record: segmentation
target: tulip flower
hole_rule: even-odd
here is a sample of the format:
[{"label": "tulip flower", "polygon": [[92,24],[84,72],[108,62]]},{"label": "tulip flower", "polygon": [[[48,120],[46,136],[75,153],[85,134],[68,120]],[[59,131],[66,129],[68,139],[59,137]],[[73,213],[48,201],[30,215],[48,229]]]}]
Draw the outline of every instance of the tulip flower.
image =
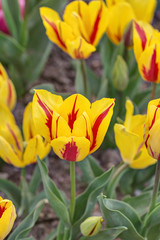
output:
[{"label": "tulip flower", "polygon": [[[4,12],[3,12],[1,0],[0,1],[0,31],[6,34],[9,34],[10,33],[5,19]],[[20,9],[21,16],[22,18],[24,17],[25,9],[25,0],[18,0],[19,5]]]},{"label": "tulip flower", "polygon": [[159,62],[160,56],[160,43],[159,45],[160,39],[160,32],[159,32],[151,27],[153,26],[150,25],[135,21],[134,24],[133,40],[134,44],[134,51],[140,73],[143,79],[147,81],[155,83],[159,83],[160,81],[160,71],[159,73],[160,65],[160,60]]},{"label": "tulip flower", "polygon": [[33,102],[33,115],[34,123],[37,129],[38,133],[51,143],[51,145],[55,153],[62,159],[69,161],[80,161],[84,159],[87,155],[93,152],[98,149],[102,142],[109,125],[113,112],[114,103],[114,99],[110,99],[104,98],[95,102],[91,104],[83,95],[77,94],[72,95],[63,101],[62,97],[50,93],[50,92],[43,90],[36,90],[34,95]]},{"label": "tulip flower", "polygon": [[148,151],[149,155],[158,160],[160,160],[160,145],[159,147],[160,141],[160,136],[159,132],[160,132],[159,128],[160,120],[160,99],[157,99],[150,101],[148,105],[147,116],[147,118],[145,126],[145,144]]},{"label": "tulip flower", "polygon": [[143,134],[144,136],[144,126],[146,118],[146,116],[144,115],[133,115],[133,105],[131,101],[127,99],[126,104],[126,115],[125,119],[124,124],[115,124],[114,128],[115,136],[115,140],[118,147],[123,161],[128,164],[131,168],[140,169],[148,167],[148,166],[153,164],[157,161],[154,158],[149,155],[145,147]]},{"label": "tulip flower", "polygon": [[11,110],[13,109],[16,103],[16,92],[14,86],[12,82],[9,78],[7,74],[7,73],[1,63],[0,66],[0,103],[6,104],[5,105]]},{"label": "tulip flower", "polygon": [[13,204],[10,200],[4,199],[3,200],[0,196],[0,240],[6,239],[4,238],[8,235],[12,228],[15,220],[16,218],[16,212],[15,208]]},{"label": "tulip flower", "polygon": [[24,113],[23,124],[23,132],[24,138],[24,142],[21,135],[21,132],[17,125],[16,125],[14,117],[7,107],[3,105],[0,106],[0,115],[1,119],[0,132],[0,156],[4,161],[17,167],[23,168],[24,167],[32,163],[36,163],[36,156],[39,155],[40,159],[42,159],[49,153],[50,147],[48,143],[42,139],[42,137],[37,134],[34,128],[33,122],[32,118],[31,103],[29,103],[26,108]]},{"label": "tulip flower", "polygon": [[63,17],[64,21],[61,21],[60,17],[57,12],[51,9],[44,7],[40,8],[40,12],[43,22],[46,29],[46,33],[48,37],[51,41],[55,43],[64,51],[68,53],[72,58],[77,59],[84,59],[89,57],[91,53],[96,50],[95,46],[97,45],[100,39],[105,31],[106,25],[107,9],[103,1],[91,1],[88,5],[82,1],[74,1],[67,5],[66,9],[65,9]]},{"label": "tulip flower", "polygon": [[82,222],[80,226],[81,232],[83,236],[93,236],[95,235],[101,230],[102,226],[103,218],[100,216],[93,216],[88,218],[83,222]]},{"label": "tulip flower", "polygon": [[[142,21],[147,23],[151,22],[154,15],[154,13],[156,6],[156,0],[148,0],[144,1],[138,0],[134,1],[130,0],[106,0],[108,8],[107,30],[106,30],[109,37],[115,44],[119,44],[119,43],[123,38],[126,38],[126,36],[124,36],[125,31],[129,23],[134,19],[138,21]],[[129,31],[131,35],[131,33],[133,31]],[[127,40],[125,39],[125,43]]]}]

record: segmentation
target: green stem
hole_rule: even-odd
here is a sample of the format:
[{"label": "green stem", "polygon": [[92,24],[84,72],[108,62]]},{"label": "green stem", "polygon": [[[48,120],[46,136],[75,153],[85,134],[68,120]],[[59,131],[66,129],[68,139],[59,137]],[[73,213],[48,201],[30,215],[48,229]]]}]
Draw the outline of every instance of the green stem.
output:
[{"label": "green stem", "polygon": [[84,93],[84,94],[87,98],[87,76],[86,72],[84,59],[81,59],[80,61],[81,63],[81,67],[83,79]]},{"label": "green stem", "polygon": [[71,160],[70,165],[70,174],[71,190],[70,203],[70,207],[69,212],[70,210],[70,217],[72,223],[73,221],[74,213],[75,209],[75,205],[76,189],[75,174],[75,162],[72,162]]},{"label": "green stem", "polygon": [[155,176],[154,186],[152,196],[151,202],[149,210],[149,213],[155,208],[157,195],[158,195],[159,187],[160,172],[160,161],[158,160],[157,162]]},{"label": "green stem", "polygon": [[26,168],[25,167],[21,169],[21,177],[25,179],[26,179]]},{"label": "green stem", "polygon": [[152,101],[155,97],[156,85],[156,83],[153,83],[152,93],[151,95],[151,99]]}]

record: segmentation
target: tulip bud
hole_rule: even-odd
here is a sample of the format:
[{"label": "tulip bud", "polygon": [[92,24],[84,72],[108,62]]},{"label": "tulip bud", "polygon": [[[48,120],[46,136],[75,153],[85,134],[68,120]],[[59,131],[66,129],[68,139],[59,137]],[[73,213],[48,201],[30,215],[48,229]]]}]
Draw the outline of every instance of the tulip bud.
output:
[{"label": "tulip bud", "polygon": [[129,48],[133,46],[133,23],[134,22],[130,21],[125,30],[123,35],[123,39],[125,47]]},{"label": "tulip bud", "polygon": [[83,223],[81,223],[80,227],[82,235],[87,236],[93,236],[97,234],[100,230],[102,226],[102,224],[101,224],[103,220],[104,219],[100,216],[93,216],[95,217],[90,217],[86,219]]},{"label": "tulip bud", "polygon": [[1,240],[6,239],[4,238],[8,235],[12,228],[16,217],[16,213],[15,208],[13,204],[10,200],[4,199],[3,200],[0,196],[0,238]]},{"label": "tulip bud", "polygon": [[129,78],[128,68],[126,63],[120,55],[118,55],[114,65],[112,74],[113,82],[114,87],[118,90],[121,91],[125,90],[128,84]]}]

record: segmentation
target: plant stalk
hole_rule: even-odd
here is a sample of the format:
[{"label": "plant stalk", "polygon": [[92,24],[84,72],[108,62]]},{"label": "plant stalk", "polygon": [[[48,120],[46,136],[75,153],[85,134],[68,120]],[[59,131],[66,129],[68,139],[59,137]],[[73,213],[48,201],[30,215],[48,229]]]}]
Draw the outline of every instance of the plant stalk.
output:
[{"label": "plant stalk", "polygon": [[87,76],[86,72],[84,59],[81,59],[80,61],[81,63],[81,67],[83,80],[84,94],[87,98]]},{"label": "plant stalk", "polygon": [[75,204],[76,190],[75,174],[75,162],[72,162],[71,160],[70,165],[70,178],[71,188],[70,203],[70,207],[69,209],[70,213],[70,217],[72,223],[73,221],[75,208]]},{"label": "plant stalk", "polygon": [[150,207],[149,209],[149,213],[155,208],[157,195],[158,195],[159,187],[160,173],[160,161],[158,160],[157,162],[155,176],[154,186],[152,196]]}]

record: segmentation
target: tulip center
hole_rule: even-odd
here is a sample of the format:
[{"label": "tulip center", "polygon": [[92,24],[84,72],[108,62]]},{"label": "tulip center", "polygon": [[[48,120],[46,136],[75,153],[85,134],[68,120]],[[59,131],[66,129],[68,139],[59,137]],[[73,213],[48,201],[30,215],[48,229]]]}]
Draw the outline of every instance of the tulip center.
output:
[{"label": "tulip center", "polygon": [[2,206],[4,207],[0,206],[0,218],[1,218],[6,209],[6,207],[7,203],[4,204],[6,205]]}]

